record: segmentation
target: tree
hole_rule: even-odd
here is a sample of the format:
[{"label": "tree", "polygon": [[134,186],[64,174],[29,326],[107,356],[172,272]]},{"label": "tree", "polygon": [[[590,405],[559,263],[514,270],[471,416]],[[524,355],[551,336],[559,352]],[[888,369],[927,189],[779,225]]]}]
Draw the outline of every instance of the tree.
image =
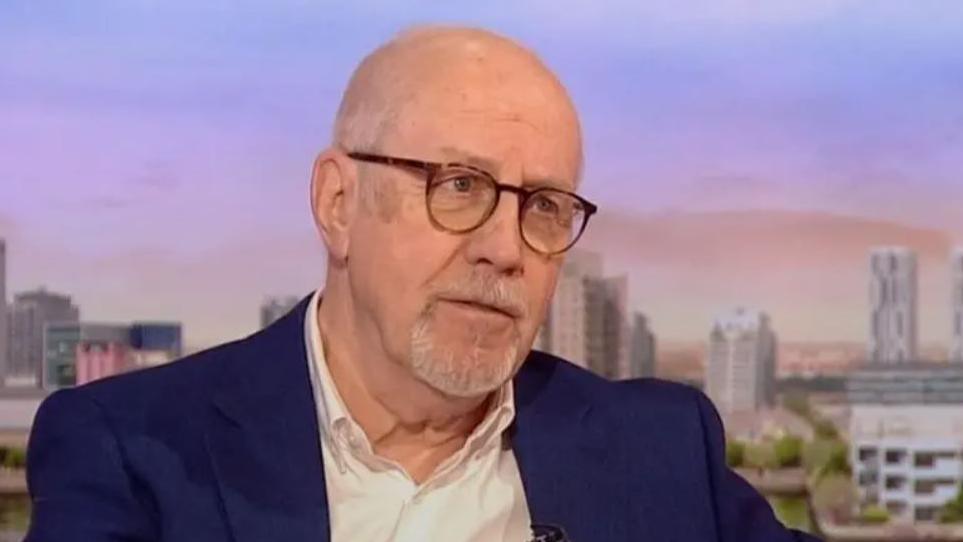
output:
[{"label": "tree", "polygon": [[3,466],[9,469],[24,469],[26,465],[26,451],[20,448],[6,448],[4,453],[2,462]]},{"label": "tree", "polygon": [[783,401],[783,405],[785,409],[805,419],[809,420],[812,414],[806,392],[799,390],[793,390],[784,394]]},{"label": "tree", "polygon": [[849,522],[852,518],[853,511],[858,495],[850,477],[840,474],[833,474],[827,476],[816,483],[812,492],[812,501],[814,509],[819,516],[831,519],[834,524],[844,524]]},{"label": "tree", "polygon": [[813,426],[814,432],[816,438],[831,440],[836,440],[840,438],[838,430],[832,422],[826,419],[813,417],[811,422]]},{"label": "tree", "polygon": [[864,508],[860,516],[861,522],[869,524],[883,524],[888,522],[890,518],[888,510],[878,505],[870,505]]},{"label": "tree", "polygon": [[849,453],[848,446],[840,440],[817,439],[804,446],[802,460],[807,473],[818,480],[830,475],[836,474],[848,476],[853,472],[849,461]]},{"label": "tree", "polygon": [[963,522],[963,486],[962,484],[956,496],[945,504],[939,515],[939,520],[944,523],[952,523]]},{"label": "tree", "polygon": [[737,440],[731,440],[726,443],[726,461],[728,466],[732,468],[737,468],[742,467],[744,463],[745,451],[746,446],[744,442]]},{"label": "tree", "polygon": [[772,443],[763,442],[750,444],[746,446],[744,454],[744,460],[745,466],[757,469],[761,471],[774,469],[778,466],[776,454]]},{"label": "tree", "polygon": [[799,437],[792,435],[785,435],[776,441],[773,445],[776,463],[779,468],[787,468],[800,466],[802,459],[803,440]]}]

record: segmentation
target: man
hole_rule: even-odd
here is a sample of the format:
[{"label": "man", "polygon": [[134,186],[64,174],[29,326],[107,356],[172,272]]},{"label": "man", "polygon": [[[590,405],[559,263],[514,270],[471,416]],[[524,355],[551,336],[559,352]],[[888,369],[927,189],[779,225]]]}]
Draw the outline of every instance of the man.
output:
[{"label": "man", "polygon": [[778,542],[805,539],[782,528],[763,499],[725,467],[721,423],[706,397],[693,389],[656,381],[607,382],[557,358],[529,350],[550,301],[564,253],[576,242],[596,207],[575,192],[582,165],[580,130],[574,107],[557,78],[531,53],[508,39],[474,29],[434,28],[406,33],[367,56],[352,77],[336,119],[333,144],[315,161],[311,190],[313,216],[328,250],[325,285],[269,329],[171,365],[57,393],[40,409],[30,445],[28,478],[34,507],[28,542],[522,541],[565,534],[573,542],[658,541]]}]

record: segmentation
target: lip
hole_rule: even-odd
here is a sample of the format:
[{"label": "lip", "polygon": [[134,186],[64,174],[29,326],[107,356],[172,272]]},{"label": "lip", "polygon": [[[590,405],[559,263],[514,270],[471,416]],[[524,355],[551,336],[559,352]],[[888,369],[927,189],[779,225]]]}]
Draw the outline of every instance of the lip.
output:
[{"label": "lip", "polygon": [[456,299],[447,298],[442,300],[444,301],[463,306],[477,310],[488,312],[514,319],[519,316],[509,309],[505,309],[490,305],[476,302],[472,300]]}]

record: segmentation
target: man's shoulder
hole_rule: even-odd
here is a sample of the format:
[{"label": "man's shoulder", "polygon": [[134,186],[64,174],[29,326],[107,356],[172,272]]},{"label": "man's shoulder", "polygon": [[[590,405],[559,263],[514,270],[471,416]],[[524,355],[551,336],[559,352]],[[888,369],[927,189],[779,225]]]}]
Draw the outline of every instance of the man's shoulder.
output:
[{"label": "man's shoulder", "polygon": [[[101,410],[111,418],[132,420],[164,412],[174,415],[196,410],[200,402],[207,400],[213,387],[220,379],[231,371],[231,361],[244,346],[245,339],[222,344],[163,365],[112,376],[59,392],[83,398],[99,406]],[[47,401],[56,401],[54,393]]]},{"label": "man's shoulder", "polygon": [[529,362],[532,370],[544,373],[550,373],[553,386],[558,389],[562,389],[567,394],[574,392],[583,397],[595,406],[626,416],[641,415],[684,413],[690,414],[695,411],[704,397],[702,392],[696,388],[686,384],[654,378],[637,378],[621,380],[609,380],[567,360],[544,352],[533,351]]}]

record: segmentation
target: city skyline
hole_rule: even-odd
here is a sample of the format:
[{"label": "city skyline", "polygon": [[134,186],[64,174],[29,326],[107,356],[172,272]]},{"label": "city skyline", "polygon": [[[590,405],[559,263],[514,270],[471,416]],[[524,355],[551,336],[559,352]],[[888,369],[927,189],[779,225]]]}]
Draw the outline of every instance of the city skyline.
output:
[{"label": "city skyline", "polygon": [[[629,374],[634,370],[626,365],[631,349],[633,329],[630,324],[636,313],[643,316],[647,332],[652,332],[650,312],[640,310],[628,300],[632,286],[626,272],[610,271],[620,266],[613,266],[603,254],[585,249],[575,249],[573,258],[567,259],[561,272],[555,297],[564,299],[573,295],[592,297],[591,292],[597,292],[594,297],[611,295],[601,292],[614,288],[619,291],[612,299],[619,299],[620,321],[624,323],[624,329],[618,331],[620,355],[619,369],[612,369],[614,374]],[[932,322],[923,319],[921,329],[915,329],[911,350],[915,355],[905,356],[923,361],[948,359],[960,361],[961,327],[963,305],[960,301],[963,290],[963,246],[953,248],[948,259],[946,290],[942,296],[946,302],[947,310],[943,316],[945,320]],[[241,332],[246,335],[264,327],[296,304],[300,296],[289,295],[262,295],[256,309],[255,324]],[[129,314],[110,319],[85,317],[83,321],[96,322],[137,319],[144,320],[173,320],[190,322],[191,318],[172,318],[142,306],[133,316]],[[790,336],[787,342],[795,344],[832,345],[854,345],[865,341],[865,337],[802,339]],[[913,286],[918,289],[917,279],[916,252],[905,247],[890,246],[886,247],[874,247],[869,250],[871,264],[878,256],[894,252],[903,252],[913,259]],[[13,290],[14,298],[6,307],[9,325],[13,326],[13,316],[17,297],[45,295],[49,290],[43,285],[33,289],[17,292]],[[872,294],[869,301],[870,313],[863,323],[872,328],[874,308],[877,287],[872,282],[879,279],[871,271],[868,282]],[[189,353],[236,337],[226,337],[207,343],[184,341],[184,350]],[[702,337],[680,337],[667,334],[667,342],[677,347],[682,344],[695,344],[703,341]],[[570,346],[560,348],[558,353],[571,355],[576,351],[593,350],[580,343],[572,343],[569,337]],[[593,287],[583,293],[582,278],[585,274],[599,277]],[[873,358],[873,334],[870,332],[870,344],[866,346],[865,359]],[[735,297],[730,306],[746,306],[746,298],[740,299]],[[610,277],[600,278],[603,261],[609,270]],[[589,359],[603,354],[588,354],[586,364],[594,363]],[[546,322],[551,322],[553,309],[546,314]],[[538,348],[541,338],[537,338],[534,348]],[[920,312],[919,307],[913,307],[913,312]],[[600,323],[600,329],[610,324]],[[931,340],[919,340],[920,335]],[[941,326],[947,330],[940,335]],[[571,281],[566,279],[566,275],[572,275]],[[573,268],[579,271],[572,276]],[[62,295],[51,292],[55,296]]]},{"label": "city skyline", "polygon": [[327,143],[334,110],[349,72],[364,53],[405,26],[435,20],[483,25],[517,38],[540,52],[570,88],[584,124],[586,164],[583,192],[602,206],[580,246],[603,254],[611,271],[629,276],[629,306],[650,316],[652,331],[665,340],[697,340],[716,311],[739,302],[766,307],[788,340],[862,341],[866,335],[864,253],[874,245],[899,244],[920,253],[920,342],[945,344],[948,318],[946,256],[951,245],[963,243],[961,127],[958,68],[963,56],[963,7],[936,2],[844,1],[741,3],[620,3],[588,11],[572,6],[562,11],[540,1],[519,6],[415,6],[404,11],[362,2],[327,11],[299,1],[196,5],[182,0],[148,5],[90,1],[81,9],[16,0],[0,5],[0,47],[31,53],[0,58],[0,114],[11,129],[0,134],[0,235],[8,239],[9,292],[45,286],[71,293],[93,319],[106,321],[155,316],[186,322],[191,346],[205,346],[244,335],[257,328],[256,306],[265,294],[305,294],[322,283],[324,259],[307,204],[307,177],[314,154]]}]

